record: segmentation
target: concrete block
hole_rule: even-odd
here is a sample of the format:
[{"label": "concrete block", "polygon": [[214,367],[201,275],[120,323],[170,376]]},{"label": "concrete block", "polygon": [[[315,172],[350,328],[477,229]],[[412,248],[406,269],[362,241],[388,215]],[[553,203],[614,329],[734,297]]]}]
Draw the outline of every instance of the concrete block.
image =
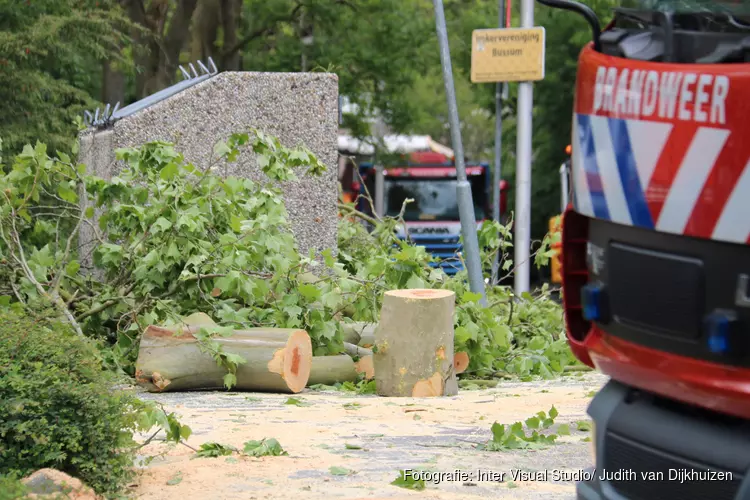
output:
[{"label": "concrete block", "polygon": [[[123,170],[122,162],[114,161],[115,148],[137,146],[149,141],[160,140],[173,142],[186,159],[198,166],[206,166],[211,162],[214,145],[235,133],[254,127],[277,137],[286,146],[306,145],[328,168],[322,177],[316,178],[299,175],[299,181],[284,183],[282,187],[292,229],[301,252],[306,255],[311,247],[319,252],[325,249],[336,251],[338,212],[336,208],[337,195],[338,77],[329,73],[284,73],[224,72],[186,89],[152,106],[116,121],[110,129],[101,131],[90,129],[80,135],[81,159],[95,175],[108,179]],[[264,180],[264,175],[257,167],[253,153],[244,150],[236,163],[231,165],[215,164],[219,172],[255,180]],[[82,231],[81,245],[91,242],[91,231]]]}]

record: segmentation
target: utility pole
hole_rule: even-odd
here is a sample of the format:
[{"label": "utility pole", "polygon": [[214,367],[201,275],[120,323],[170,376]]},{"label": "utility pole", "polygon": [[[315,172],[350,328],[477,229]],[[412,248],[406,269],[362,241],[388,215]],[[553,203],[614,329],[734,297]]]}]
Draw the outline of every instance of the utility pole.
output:
[{"label": "utility pole", "polygon": [[[501,158],[502,154],[502,112],[504,100],[505,83],[499,81],[496,85],[495,98],[496,116],[495,139],[495,149],[494,153],[495,159],[494,167],[492,192],[493,220],[500,223],[500,199],[501,195],[499,185],[502,178]],[[499,28],[507,27],[506,22],[509,24],[510,18],[506,21],[505,14],[506,0],[499,0],[499,11],[498,22]],[[501,254],[497,253],[494,258],[492,264],[491,284],[494,286],[498,283],[499,260]]]},{"label": "utility pole", "polygon": [[[531,168],[532,152],[532,125],[533,83],[529,81],[519,83],[518,94],[517,119],[516,198],[515,210],[514,261],[515,270],[514,277],[514,288],[516,296],[520,296],[524,292],[529,291],[530,255]],[[521,0],[521,28],[534,28],[534,0]]]},{"label": "utility pole", "polygon": [[464,156],[452,69],[444,10],[442,0],[433,0],[435,12],[436,26],[440,49],[440,54],[449,115],[452,145],[457,174],[457,196],[463,241],[463,253],[467,268],[471,292],[481,294],[480,304],[486,307],[487,303],[478,243],[477,227],[471,190],[471,186],[467,179],[464,161]]}]

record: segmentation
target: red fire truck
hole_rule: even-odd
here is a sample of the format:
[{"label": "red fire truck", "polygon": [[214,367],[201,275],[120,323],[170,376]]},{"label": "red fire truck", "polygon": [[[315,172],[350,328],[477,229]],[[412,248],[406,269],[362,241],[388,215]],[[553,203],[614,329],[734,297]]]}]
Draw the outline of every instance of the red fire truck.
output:
[{"label": "red fire truck", "polygon": [[594,39],[579,55],[573,118],[571,180],[573,199],[563,218],[562,277],[567,336],[576,358],[611,377],[587,409],[594,422],[595,470],[589,470],[577,485],[578,499],[750,499],[750,137],[750,3],[636,0],[615,9],[613,20],[602,33],[595,15],[587,6],[566,0],[538,0],[543,4],[583,13],[593,28]]}]

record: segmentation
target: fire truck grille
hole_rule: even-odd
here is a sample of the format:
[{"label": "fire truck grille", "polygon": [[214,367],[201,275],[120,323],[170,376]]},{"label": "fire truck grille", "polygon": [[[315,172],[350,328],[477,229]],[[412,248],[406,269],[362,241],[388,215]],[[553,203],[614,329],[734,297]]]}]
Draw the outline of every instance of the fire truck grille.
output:
[{"label": "fire truck grille", "polygon": [[[742,475],[732,472],[731,479],[718,479],[719,475],[705,478],[708,470],[727,474],[730,472],[707,464],[698,463],[637,443],[609,431],[605,437],[604,451],[604,469],[608,483],[620,493],[631,500],[733,500],[742,482]],[[630,477],[626,476],[616,480],[609,479],[610,475],[620,470],[629,471]],[[601,470],[597,470],[597,476],[602,477],[605,473]],[[651,473],[660,478],[653,478]],[[679,471],[680,475],[674,472]]]},{"label": "fire truck grille", "polygon": [[609,250],[609,284],[613,314],[621,324],[650,331],[653,334],[685,340],[692,340],[700,336],[705,305],[704,288],[704,270],[700,260],[667,253],[650,251],[617,243],[612,243]]}]

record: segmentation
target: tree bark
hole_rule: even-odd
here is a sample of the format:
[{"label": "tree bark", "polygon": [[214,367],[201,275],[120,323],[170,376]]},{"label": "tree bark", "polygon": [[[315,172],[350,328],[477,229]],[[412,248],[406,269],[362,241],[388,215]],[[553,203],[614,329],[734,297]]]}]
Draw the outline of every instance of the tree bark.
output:
[{"label": "tree bark", "polygon": [[137,64],[144,70],[136,76],[136,91],[139,99],[154,93],[172,84],[179,64],[180,53],[189,37],[190,25],[198,0],[176,0],[177,7],[169,20],[168,27],[165,33],[169,8],[169,0],[152,0],[147,6],[140,0],[129,0],[129,6],[128,10],[131,20],[140,24],[149,30],[148,35],[136,35],[135,40],[140,49],[135,58]]},{"label": "tree bark", "polygon": [[[222,48],[232,47],[236,46],[238,42],[238,38],[237,33],[241,17],[242,4],[242,0],[221,0],[221,17],[223,36]],[[223,71],[240,71],[241,54],[238,50],[230,54],[224,54],[220,62]]]},{"label": "tree bark", "polygon": [[119,102],[121,107],[125,107],[125,75],[120,71],[112,67],[110,61],[103,61],[102,68],[102,94],[101,98],[103,103],[114,105]]},{"label": "tree bark", "polygon": [[217,52],[217,40],[219,25],[221,21],[222,11],[220,3],[224,0],[199,0],[193,16],[191,48],[191,61],[205,60],[209,57],[216,58]]},{"label": "tree bark", "polygon": [[346,342],[364,347],[371,347],[374,343],[374,332],[377,326],[377,323],[356,322],[346,323],[342,322],[341,324],[343,329],[343,340]]},{"label": "tree bark", "polygon": [[415,397],[450,396],[458,393],[458,387],[454,366],[454,322],[455,294],[447,290],[410,289],[385,292],[379,325],[375,333],[374,365],[377,393],[382,396]]},{"label": "tree bark", "polygon": [[[149,326],[142,336],[136,368],[136,381],[152,392],[210,389],[219,389],[224,387],[223,379],[227,372],[225,368],[218,366],[210,354],[203,351],[195,335],[202,327],[213,324],[209,317],[207,321],[186,318],[185,325],[167,327]],[[260,329],[239,331],[228,337],[216,337],[212,339],[222,347],[224,352],[241,356],[247,361],[237,367],[236,374],[237,382],[234,388],[244,390],[296,393],[302,391],[308,382],[312,360],[312,345],[309,335],[303,330]]]},{"label": "tree bark", "polygon": [[361,374],[368,380],[372,378],[373,374],[371,357],[367,360],[364,358],[355,363],[350,356],[343,354],[332,356],[319,356],[313,357],[311,370],[308,382],[308,387],[316,384],[329,385],[346,382],[356,382],[359,378]]}]

